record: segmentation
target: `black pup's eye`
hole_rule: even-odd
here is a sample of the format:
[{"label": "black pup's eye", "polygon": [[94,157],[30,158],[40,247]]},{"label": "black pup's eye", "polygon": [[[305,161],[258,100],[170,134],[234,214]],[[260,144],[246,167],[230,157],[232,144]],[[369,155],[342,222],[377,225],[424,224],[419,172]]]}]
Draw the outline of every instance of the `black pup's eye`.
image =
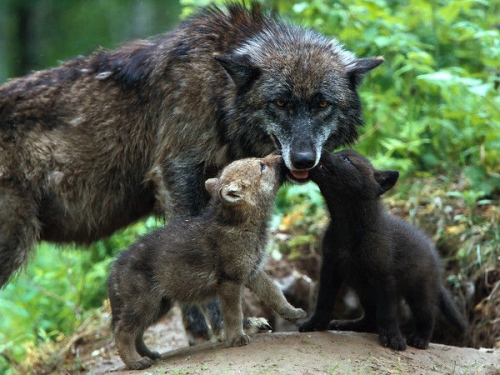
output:
[{"label": "black pup's eye", "polygon": [[351,163],[350,159],[346,156],[343,157],[344,162],[349,163],[347,164],[351,164]]},{"label": "black pup's eye", "polygon": [[260,164],[260,168],[261,172],[265,170],[266,168],[266,164],[261,162]]}]

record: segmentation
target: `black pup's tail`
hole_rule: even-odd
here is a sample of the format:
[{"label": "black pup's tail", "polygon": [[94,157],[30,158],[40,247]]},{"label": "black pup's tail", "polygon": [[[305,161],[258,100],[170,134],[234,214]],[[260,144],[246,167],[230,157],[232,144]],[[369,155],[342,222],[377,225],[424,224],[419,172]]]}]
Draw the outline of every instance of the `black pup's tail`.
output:
[{"label": "black pup's tail", "polygon": [[462,315],[458,310],[448,291],[443,285],[441,285],[439,294],[438,305],[444,316],[462,333],[466,333],[469,328],[468,324]]}]

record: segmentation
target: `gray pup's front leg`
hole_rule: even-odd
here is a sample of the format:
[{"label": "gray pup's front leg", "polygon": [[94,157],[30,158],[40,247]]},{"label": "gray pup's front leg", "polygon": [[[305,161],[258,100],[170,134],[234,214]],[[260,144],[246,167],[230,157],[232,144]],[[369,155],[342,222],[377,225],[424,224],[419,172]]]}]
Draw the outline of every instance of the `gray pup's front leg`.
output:
[{"label": "gray pup's front leg", "polygon": [[229,346],[241,346],[249,344],[249,336],[244,333],[243,328],[243,316],[242,305],[243,285],[237,283],[232,281],[223,281],[219,286],[219,297],[221,305],[225,335],[226,335],[226,341]]},{"label": "gray pup's front leg", "polygon": [[258,275],[247,285],[264,303],[270,307],[284,319],[289,320],[296,320],[306,316],[306,312],[299,308],[295,308],[290,304],[288,302],[284,296],[283,293],[270,277],[264,271],[260,271]]}]

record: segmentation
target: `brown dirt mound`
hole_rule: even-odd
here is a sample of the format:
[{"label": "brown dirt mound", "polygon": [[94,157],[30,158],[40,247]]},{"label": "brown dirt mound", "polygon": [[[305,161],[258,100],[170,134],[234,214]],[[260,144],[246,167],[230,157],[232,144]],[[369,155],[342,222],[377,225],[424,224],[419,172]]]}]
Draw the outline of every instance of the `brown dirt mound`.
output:
[{"label": "brown dirt mound", "polygon": [[[259,334],[253,338],[247,347],[227,348],[220,344],[209,343],[175,350],[164,355],[160,361],[147,371],[150,373],[187,374],[360,374],[500,374],[500,351],[451,347],[433,343],[427,351],[410,348],[403,352],[396,352],[380,346],[376,335],[371,334],[327,331],[300,334],[295,332]],[[138,373],[121,368],[112,372],[116,375]]]}]

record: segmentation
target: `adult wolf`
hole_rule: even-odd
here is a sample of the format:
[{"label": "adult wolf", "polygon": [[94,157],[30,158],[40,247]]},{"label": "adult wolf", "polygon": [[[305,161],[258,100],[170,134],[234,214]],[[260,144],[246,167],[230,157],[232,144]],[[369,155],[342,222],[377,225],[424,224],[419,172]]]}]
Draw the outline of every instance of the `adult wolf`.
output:
[{"label": "adult wolf", "polygon": [[202,186],[208,170],[222,167],[232,160],[252,156],[264,156],[279,148],[294,178],[304,179],[319,160],[322,148],[330,149],[355,141],[358,127],[362,123],[360,102],[356,89],[364,75],[382,62],[381,58],[358,59],[350,52],[344,50],[338,41],[329,39],[313,31],[284,23],[275,16],[264,14],[258,4],[252,4],[249,10],[240,4],[230,4],[226,12],[216,7],[206,8],[171,32],[152,39],[135,41],[113,51],[99,50],[88,57],[78,57],[52,69],[35,72],[25,77],[12,80],[0,87],[0,285],[4,285],[15,271],[26,263],[30,249],[37,240],[88,243],[109,235],[118,229],[152,213],[169,217],[179,217],[199,214],[207,200]]}]

